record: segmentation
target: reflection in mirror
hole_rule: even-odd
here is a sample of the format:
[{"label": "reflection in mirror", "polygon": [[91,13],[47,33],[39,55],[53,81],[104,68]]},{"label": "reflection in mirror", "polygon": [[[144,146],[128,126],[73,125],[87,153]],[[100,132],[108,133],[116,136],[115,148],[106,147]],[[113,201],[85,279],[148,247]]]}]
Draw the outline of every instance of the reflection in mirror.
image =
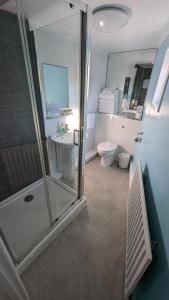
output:
[{"label": "reflection in mirror", "polygon": [[60,112],[63,111],[64,108],[68,108],[69,104],[69,96],[68,75],[68,68],[64,67],[46,64],[42,64],[43,72],[44,85],[46,100],[46,118],[55,118],[60,116]]},{"label": "reflection in mirror", "polygon": [[[144,104],[148,88],[151,75],[156,53],[156,49],[148,49],[146,50],[138,50],[122,52],[114,53],[109,53],[107,76],[106,88],[100,96],[99,103],[99,112],[105,112],[124,116],[126,117],[140,120],[142,117],[144,106]],[[114,100],[114,106],[110,108],[110,100],[113,94]]]}]

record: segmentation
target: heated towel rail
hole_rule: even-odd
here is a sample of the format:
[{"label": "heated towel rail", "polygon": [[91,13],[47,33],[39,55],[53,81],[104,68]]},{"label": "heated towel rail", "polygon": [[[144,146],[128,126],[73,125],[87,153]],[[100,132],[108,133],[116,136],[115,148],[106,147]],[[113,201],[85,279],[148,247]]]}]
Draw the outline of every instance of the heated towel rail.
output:
[{"label": "heated towel rail", "polygon": [[147,215],[143,183],[141,167],[140,162],[138,162],[133,178],[129,193],[128,200],[127,230],[126,241],[126,257],[125,280],[125,299],[127,299],[134,289],[140,279],[152,260],[152,255],[150,239],[148,224]]}]

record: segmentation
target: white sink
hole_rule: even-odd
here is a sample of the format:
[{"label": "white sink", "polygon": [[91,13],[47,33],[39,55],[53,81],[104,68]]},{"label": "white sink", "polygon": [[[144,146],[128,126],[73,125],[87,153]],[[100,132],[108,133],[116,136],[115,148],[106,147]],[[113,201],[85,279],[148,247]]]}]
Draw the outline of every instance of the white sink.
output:
[{"label": "white sink", "polygon": [[57,167],[56,171],[61,173],[63,177],[71,179],[73,178],[76,167],[76,161],[78,158],[78,148],[73,142],[73,132],[68,132],[60,136],[56,134],[51,136],[51,140],[54,147],[55,159]]},{"label": "white sink", "polygon": [[51,140],[57,143],[67,145],[74,145],[73,140],[73,132],[70,132],[66,133],[60,136],[56,135],[52,135],[51,137]]}]

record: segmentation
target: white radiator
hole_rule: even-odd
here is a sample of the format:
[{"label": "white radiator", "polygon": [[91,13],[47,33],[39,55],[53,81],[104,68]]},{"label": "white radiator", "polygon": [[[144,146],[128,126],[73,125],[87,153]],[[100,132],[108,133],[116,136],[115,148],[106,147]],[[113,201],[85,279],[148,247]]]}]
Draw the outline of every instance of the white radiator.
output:
[{"label": "white radiator", "polygon": [[152,260],[152,256],[150,238],[148,224],[146,206],[144,192],[143,182],[142,177],[142,173],[140,163],[138,163],[133,179],[129,193],[128,200],[128,208],[127,225],[126,248],[126,258],[125,281],[125,299],[127,299],[134,289],[140,279]]}]

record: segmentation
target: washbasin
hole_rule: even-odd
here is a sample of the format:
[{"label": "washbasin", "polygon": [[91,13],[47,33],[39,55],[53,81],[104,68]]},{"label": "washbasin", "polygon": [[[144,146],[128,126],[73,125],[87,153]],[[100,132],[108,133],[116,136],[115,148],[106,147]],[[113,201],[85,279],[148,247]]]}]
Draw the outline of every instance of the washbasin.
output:
[{"label": "washbasin", "polygon": [[73,132],[68,132],[62,135],[53,135],[51,136],[51,140],[56,143],[67,145],[74,145],[73,140]]},{"label": "washbasin", "polygon": [[74,143],[73,133],[74,132],[70,131],[62,135],[55,134],[51,136],[51,141],[53,142],[51,146],[53,147],[54,146],[52,153],[54,153],[56,161],[57,169],[62,175],[62,177],[69,178],[69,179],[73,178],[75,170],[78,165],[78,148]]}]

